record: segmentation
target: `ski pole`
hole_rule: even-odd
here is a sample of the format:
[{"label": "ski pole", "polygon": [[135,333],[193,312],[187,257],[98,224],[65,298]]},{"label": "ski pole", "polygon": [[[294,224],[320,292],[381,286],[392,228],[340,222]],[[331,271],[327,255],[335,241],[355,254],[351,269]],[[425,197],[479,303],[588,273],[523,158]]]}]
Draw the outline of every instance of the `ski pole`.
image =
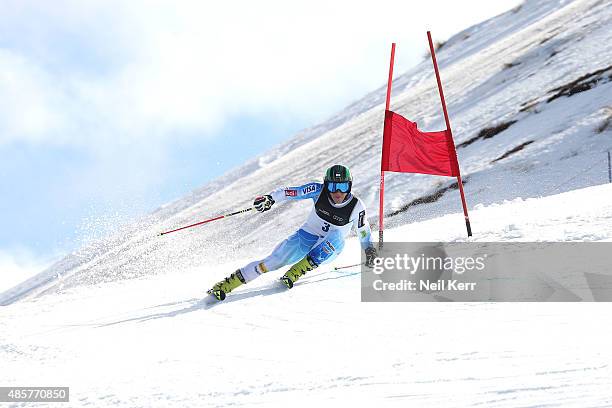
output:
[{"label": "ski pole", "polygon": [[334,267],[334,270],[347,269],[352,267],[364,265],[366,263],[364,262],[356,264],[338,267]]},{"label": "ski pole", "polygon": [[212,218],[196,223],[179,228],[172,230],[159,233],[157,236],[161,236],[164,235],[189,228],[197,226],[214,221],[232,216],[250,211],[254,209],[254,207],[250,207],[250,208],[243,209],[229,214],[219,216]]}]

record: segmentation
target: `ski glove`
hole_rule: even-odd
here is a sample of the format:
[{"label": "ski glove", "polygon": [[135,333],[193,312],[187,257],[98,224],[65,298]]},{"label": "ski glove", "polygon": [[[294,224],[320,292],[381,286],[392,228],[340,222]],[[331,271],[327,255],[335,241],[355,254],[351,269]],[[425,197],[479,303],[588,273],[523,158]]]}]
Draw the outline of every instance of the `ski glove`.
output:
[{"label": "ski glove", "polygon": [[270,209],[275,202],[271,195],[265,195],[264,196],[260,196],[256,197],[253,204],[256,210],[260,212],[264,212]]},{"label": "ski glove", "polygon": [[375,259],[379,257],[378,256],[376,249],[373,247],[369,247],[364,250],[365,252],[366,259],[365,266],[372,268],[374,265]]}]

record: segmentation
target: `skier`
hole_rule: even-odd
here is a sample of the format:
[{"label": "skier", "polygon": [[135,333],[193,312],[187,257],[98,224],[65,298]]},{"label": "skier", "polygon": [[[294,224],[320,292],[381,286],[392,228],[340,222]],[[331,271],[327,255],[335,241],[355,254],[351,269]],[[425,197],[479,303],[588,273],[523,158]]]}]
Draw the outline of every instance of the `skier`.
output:
[{"label": "skier", "polygon": [[224,300],[227,294],[236,288],[256,278],[262,274],[296,262],[280,279],[290,289],[301,276],[317,267],[334,259],[343,250],[345,237],[355,228],[366,255],[366,265],[371,267],[377,254],[371,239],[371,229],[367,220],[365,206],[362,201],[351,193],[352,177],[349,169],[342,165],[334,165],[326,171],[323,184],[314,182],[297,187],[280,188],[267,195],[255,197],[254,204],[256,211],[263,212],[269,210],[275,203],[291,200],[313,199],[314,206],[306,222],[293,234],[279,244],[270,255],[261,260],[254,261],[237,270],[228,277],[214,285],[208,292],[219,300]]}]

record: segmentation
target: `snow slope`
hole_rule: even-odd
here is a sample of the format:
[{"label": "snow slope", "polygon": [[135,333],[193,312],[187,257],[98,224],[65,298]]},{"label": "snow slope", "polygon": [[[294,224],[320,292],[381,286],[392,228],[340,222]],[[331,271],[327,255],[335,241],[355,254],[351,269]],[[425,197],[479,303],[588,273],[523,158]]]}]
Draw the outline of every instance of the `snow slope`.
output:
[{"label": "snow slope", "polygon": [[[184,407],[265,406],[319,406],[512,407],[612,407],[612,362],[610,303],[360,303],[360,272],[351,269],[338,271],[323,266],[305,277],[290,292],[274,286],[280,272],[272,272],[233,292],[224,303],[208,308],[202,300],[203,288],[246,260],[219,265],[214,262],[190,270],[89,286],[73,287],[58,294],[18,302],[0,309],[0,385],[70,385],[71,404],[52,403],[48,406]],[[473,217],[479,226],[478,241],[567,240],[612,240],[612,183],[537,199],[518,199],[474,208]],[[390,239],[462,241],[462,231],[447,228],[451,219],[462,217],[457,213],[389,230]],[[353,238],[335,265],[350,263],[359,258],[359,243]]]},{"label": "snow slope", "polygon": [[[607,180],[606,151],[612,148],[612,2],[599,0],[530,0],[513,10],[460,32],[447,41],[437,54],[443,80],[469,207],[522,197],[537,197],[602,183]],[[52,293],[65,288],[190,269],[211,262],[226,262],[271,250],[278,239],[289,234],[301,224],[308,203],[277,207],[265,216],[250,215],[235,217],[202,227],[158,238],[156,233],[251,205],[252,198],[280,186],[321,178],[325,168],[339,162],[350,166],[355,176],[355,189],[368,205],[372,222],[376,223],[380,151],[385,89],[379,88],[323,123],[306,130],[264,155],[256,158],[196,191],[119,230],[107,239],[93,242],[68,256],[37,276],[0,296],[0,304],[43,293]],[[460,204],[455,190],[446,191],[453,181],[447,178],[412,174],[388,174],[386,178],[387,226],[398,226],[459,211]],[[444,127],[431,60],[426,60],[394,80],[392,109],[417,122],[423,130],[438,130]],[[464,227],[462,217],[448,218],[448,230],[459,231]],[[476,219],[471,223],[477,237],[484,233]],[[412,206],[416,200],[429,202]]]},{"label": "snow slope", "polygon": [[[381,87],[323,123],[306,130],[276,148],[194,192],[117,231],[115,235],[82,248],[35,277],[0,295],[0,354],[0,386],[51,385],[71,387],[71,403],[50,406],[287,406],[371,406],[612,407],[610,303],[360,303],[360,275],[356,269],[333,271],[331,266],[355,263],[359,256],[359,244],[352,238],[334,265],[319,268],[306,276],[289,292],[274,285],[281,271],[271,273],[234,292],[224,303],[209,308],[202,300],[205,289],[247,261],[263,255],[302,222],[309,208],[306,202],[284,204],[263,215],[245,215],[159,238],[158,232],[249,205],[253,196],[280,186],[320,177],[326,166],[340,161],[352,167],[356,190],[369,206],[371,216],[377,213],[378,174],[385,90]],[[439,50],[438,57],[464,178],[475,241],[612,241],[612,185],[606,184],[605,151],[612,148],[612,23],[612,2],[599,0],[531,1],[516,9],[458,33]],[[445,190],[453,180],[438,177],[389,174],[386,181],[388,240],[419,241],[464,241],[465,233],[457,190]],[[395,79],[392,108],[430,131],[443,127],[431,62],[427,60]]]}]

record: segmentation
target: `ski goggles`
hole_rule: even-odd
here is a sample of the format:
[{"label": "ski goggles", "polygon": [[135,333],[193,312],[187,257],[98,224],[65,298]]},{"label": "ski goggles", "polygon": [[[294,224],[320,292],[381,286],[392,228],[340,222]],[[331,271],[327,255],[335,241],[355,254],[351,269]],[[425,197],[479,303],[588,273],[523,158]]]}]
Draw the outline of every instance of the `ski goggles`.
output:
[{"label": "ski goggles", "polygon": [[329,192],[334,192],[339,191],[343,193],[348,193],[350,190],[350,182],[334,182],[328,181],[327,183],[326,181],[326,186]]}]

